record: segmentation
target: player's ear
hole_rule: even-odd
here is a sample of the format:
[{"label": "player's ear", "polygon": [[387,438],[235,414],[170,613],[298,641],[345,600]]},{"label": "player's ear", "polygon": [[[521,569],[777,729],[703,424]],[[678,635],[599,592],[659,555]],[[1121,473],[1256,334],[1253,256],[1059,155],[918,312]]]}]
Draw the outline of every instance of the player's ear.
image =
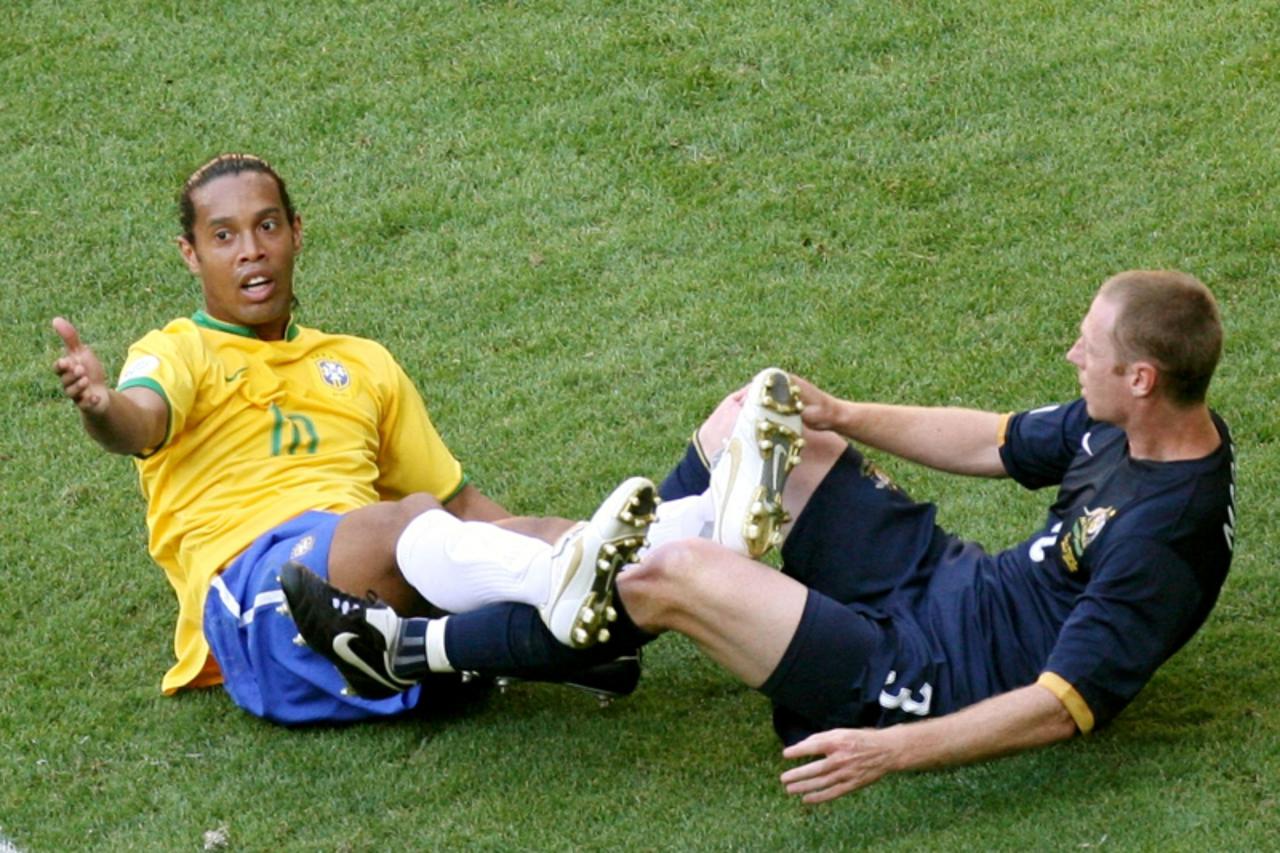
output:
[{"label": "player's ear", "polygon": [[1131,394],[1135,397],[1150,397],[1155,391],[1159,376],[1159,369],[1153,364],[1146,361],[1137,361],[1130,364],[1129,377],[1129,386]]},{"label": "player's ear", "polygon": [[292,235],[294,251],[296,253],[301,251],[303,243],[302,244],[303,225],[301,215],[295,214],[293,218],[292,227]]},{"label": "player's ear", "polygon": [[184,236],[178,236],[177,241],[179,249],[184,261],[193,275],[199,276],[201,267],[199,258],[194,245]]}]

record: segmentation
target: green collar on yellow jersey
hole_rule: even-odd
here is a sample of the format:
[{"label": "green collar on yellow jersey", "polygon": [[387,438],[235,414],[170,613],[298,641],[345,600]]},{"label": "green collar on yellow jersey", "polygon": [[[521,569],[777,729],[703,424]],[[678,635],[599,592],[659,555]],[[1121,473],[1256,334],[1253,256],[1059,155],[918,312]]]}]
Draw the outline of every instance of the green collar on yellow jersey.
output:
[{"label": "green collar on yellow jersey", "polygon": [[[224,322],[209,316],[202,308],[193,315],[192,320],[196,325],[215,330],[250,338],[258,338],[251,328]],[[291,318],[284,337],[284,341],[292,341],[301,331]]]}]

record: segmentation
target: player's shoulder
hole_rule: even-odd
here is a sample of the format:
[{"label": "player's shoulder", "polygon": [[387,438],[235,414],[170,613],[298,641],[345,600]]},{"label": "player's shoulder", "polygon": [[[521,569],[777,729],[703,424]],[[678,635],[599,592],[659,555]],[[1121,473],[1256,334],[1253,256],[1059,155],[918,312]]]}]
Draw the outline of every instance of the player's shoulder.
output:
[{"label": "player's shoulder", "polygon": [[299,334],[295,340],[307,350],[322,349],[361,358],[361,360],[376,362],[381,361],[394,362],[395,358],[389,349],[379,341],[358,335],[323,331],[312,327],[298,326]]},{"label": "player's shoulder", "polygon": [[171,320],[159,327],[151,329],[141,336],[137,342],[151,340],[170,339],[193,336],[198,334],[197,325],[191,317],[179,317]]},{"label": "player's shoulder", "polygon": [[198,326],[191,317],[182,317],[171,320],[159,328],[152,329],[134,341],[130,348],[131,353],[147,353],[157,356],[163,356],[183,354],[188,355],[203,348]]}]

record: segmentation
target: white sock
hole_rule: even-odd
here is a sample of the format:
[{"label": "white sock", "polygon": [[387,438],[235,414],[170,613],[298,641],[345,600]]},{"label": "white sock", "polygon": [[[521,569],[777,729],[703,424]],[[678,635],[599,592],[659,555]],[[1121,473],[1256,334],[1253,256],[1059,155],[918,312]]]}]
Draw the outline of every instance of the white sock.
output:
[{"label": "white sock", "polygon": [[646,547],[642,553],[670,541],[692,538],[711,538],[714,525],[715,508],[710,489],[701,494],[663,502],[657,508],[655,521],[648,528]]},{"label": "white sock", "polygon": [[430,510],[414,519],[401,534],[396,547],[397,561],[403,576],[423,597],[436,606],[452,612],[463,612],[498,602],[524,603],[539,606],[545,603],[550,582],[549,574],[551,545],[490,524],[462,521],[444,510]]}]

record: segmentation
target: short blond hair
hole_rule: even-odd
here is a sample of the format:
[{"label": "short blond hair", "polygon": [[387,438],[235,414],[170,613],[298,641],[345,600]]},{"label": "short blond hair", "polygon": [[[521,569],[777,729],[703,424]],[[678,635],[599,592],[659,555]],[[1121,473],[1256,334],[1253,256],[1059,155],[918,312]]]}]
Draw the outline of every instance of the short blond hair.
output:
[{"label": "short blond hair", "polygon": [[1190,405],[1204,401],[1210,381],[1221,355],[1224,333],[1216,300],[1206,286],[1193,275],[1173,270],[1132,270],[1117,274],[1104,282],[1098,294],[1116,303],[1118,312],[1113,332],[1119,358],[1125,362],[1144,360],[1154,363],[1160,372],[1161,383],[1168,398],[1178,405]]}]

